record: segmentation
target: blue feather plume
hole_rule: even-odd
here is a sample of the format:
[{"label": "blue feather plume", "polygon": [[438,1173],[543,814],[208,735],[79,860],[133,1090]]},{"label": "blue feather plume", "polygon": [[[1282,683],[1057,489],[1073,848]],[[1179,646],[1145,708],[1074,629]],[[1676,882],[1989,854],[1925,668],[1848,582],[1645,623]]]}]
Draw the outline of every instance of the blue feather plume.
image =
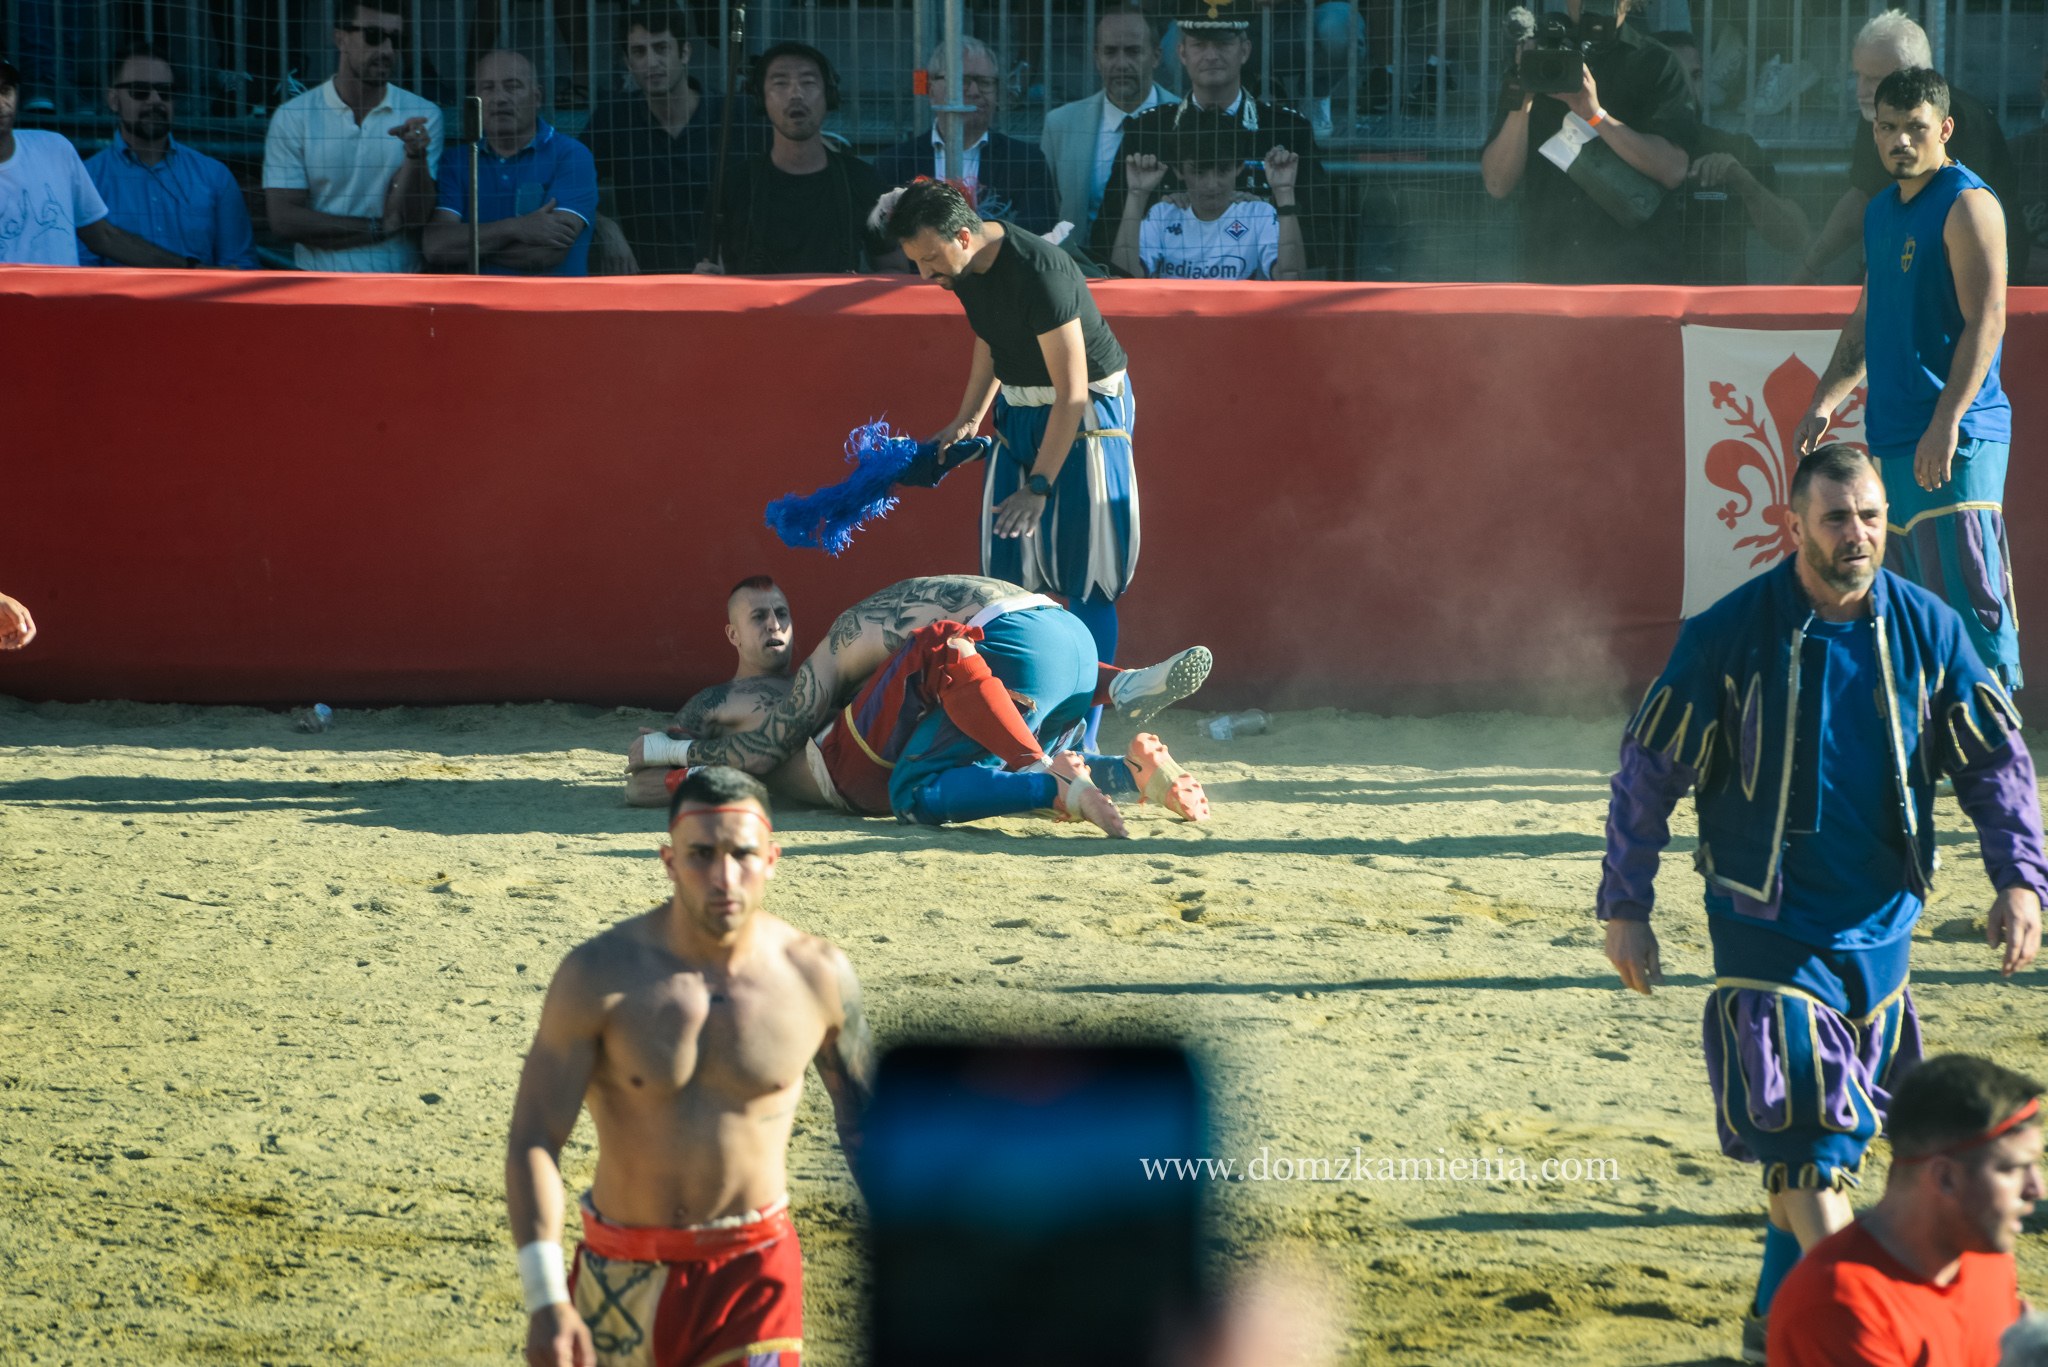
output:
[{"label": "blue feather plume", "polygon": [[766,523],[787,546],[798,548],[821,548],[835,558],[849,547],[854,531],[892,511],[900,501],[889,491],[921,456],[931,452],[914,438],[893,431],[885,419],[853,429],[844,447],[844,459],[857,467],[846,479],[808,495],[791,494],[771,502],[766,509]]}]

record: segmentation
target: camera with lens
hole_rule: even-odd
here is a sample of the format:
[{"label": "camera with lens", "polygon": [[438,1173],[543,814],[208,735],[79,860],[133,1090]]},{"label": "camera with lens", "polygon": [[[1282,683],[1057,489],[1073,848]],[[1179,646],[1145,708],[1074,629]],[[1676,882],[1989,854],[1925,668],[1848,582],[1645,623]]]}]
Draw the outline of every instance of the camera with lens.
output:
[{"label": "camera with lens", "polygon": [[1563,94],[1579,89],[1582,81],[1581,69],[1589,55],[1612,40],[1617,27],[1617,0],[1583,0],[1576,25],[1567,15],[1554,12],[1543,15],[1536,25],[1532,38],[1534,46],[1522,53],[1519,59],[1519,80],[1523,89],[1534,94]]}]

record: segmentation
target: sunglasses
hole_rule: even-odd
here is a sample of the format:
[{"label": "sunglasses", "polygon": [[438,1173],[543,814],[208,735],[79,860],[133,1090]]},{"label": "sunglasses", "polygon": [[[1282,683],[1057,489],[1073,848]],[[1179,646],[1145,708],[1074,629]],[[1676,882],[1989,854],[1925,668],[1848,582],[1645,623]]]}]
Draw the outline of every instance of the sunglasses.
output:
[{"label": "sunglasses", "polygon": [[175,90],[172,85],[159,83],[137,82],[123,82],[115,85],[114,89],[138,101],[144,101],[152,97],[158,98],[168,103],[175,99]]},{"label": "sunglasses", "polygon": [[351,23],[336,24],[340,31],[359,34],[365,45],[373,47],[388,45],[395,49],[404,46],[405,38],[401,29]]}]

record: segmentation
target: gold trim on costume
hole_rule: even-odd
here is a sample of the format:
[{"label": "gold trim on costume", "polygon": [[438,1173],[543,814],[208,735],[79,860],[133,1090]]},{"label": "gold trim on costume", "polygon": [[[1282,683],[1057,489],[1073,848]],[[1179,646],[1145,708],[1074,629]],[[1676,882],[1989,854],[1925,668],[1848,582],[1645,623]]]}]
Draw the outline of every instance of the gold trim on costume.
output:
[{"label": "gold trim on costume", "polygon": [[884,769],[893,771],[895,764],[885,760],[874,751],[855,724],[850,703],[843,711],[843,721],[848,733],[865,755],[876,764]]},{"label": "gold trim on costume", "polygon": [[1888,523],[1888,533],[1892,535],[1903,535],[1922,522],[1934,518],[1966,511],[1990,511],[2002,514],[2002,503],[1987,501],[1965,501],[1942,508],[1926,510],[1914,516],[1902,525]]}]

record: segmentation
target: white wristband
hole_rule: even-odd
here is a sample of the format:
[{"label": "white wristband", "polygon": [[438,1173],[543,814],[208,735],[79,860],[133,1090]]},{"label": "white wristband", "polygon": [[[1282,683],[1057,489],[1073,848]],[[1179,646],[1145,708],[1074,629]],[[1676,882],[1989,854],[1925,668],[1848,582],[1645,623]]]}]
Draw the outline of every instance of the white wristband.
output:
[{"label": "white wristband", "polygon": [[691,742],[687,739],[677,739],[661,733],[650,733],[642,738],[642,754],[644,762],[649,766],[681,767],[686,764]]},{"label": "white wristband", "polygon": [[566,1279],[564,1255],[558,1242],[538,1240],[520,1247],[516,1256],[524,1293],[525,1307],[529,1315],[555,1304],[566,1303],[570,1298]]}]

